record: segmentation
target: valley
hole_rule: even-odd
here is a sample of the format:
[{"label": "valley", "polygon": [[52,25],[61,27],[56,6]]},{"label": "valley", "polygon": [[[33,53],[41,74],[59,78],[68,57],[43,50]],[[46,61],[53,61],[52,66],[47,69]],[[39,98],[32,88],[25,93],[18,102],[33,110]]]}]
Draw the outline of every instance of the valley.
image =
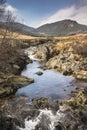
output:
[{"label": "valley", "polygon": [[0,130],[87,130],[87,12],[87,0],[76,0],[57,0],[53,1],[41,0],[27,0],[23,1],[19,0],[0,0]]},{"label": "valley", "polygon": [[[87,50],[86,48],[87,34],[79,34],[74,36],[54,37],[38,37],[24,38],[19,50],[17,43],[18,52],[15,51],[15,58],[13,54],[10,59],[3,61],[3,67],[6,65],[5,69],[1,68],[0,73],[0,98],[1,96],[0,103],[0,111],[1,115],[0,120],[0,125],[1,123],[0,129],[8,128],[10,130],[39,130],[39,129],[43,130],[47,129],[48,130],[55,130],[60,129],[65,130],[69,129],[73,130],[82,130],[87,128],[86,120],[87,118],[87,65],[86,67],[87,59]],[[5,125],[2,125],[4,121]]]}]

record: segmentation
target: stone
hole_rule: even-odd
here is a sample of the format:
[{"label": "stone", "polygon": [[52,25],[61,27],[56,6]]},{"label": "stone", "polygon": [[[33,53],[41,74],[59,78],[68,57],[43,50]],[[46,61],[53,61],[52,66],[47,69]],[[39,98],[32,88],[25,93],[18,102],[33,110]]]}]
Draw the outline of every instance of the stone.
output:
[{"label": "stone", "polygon": [[39,71],[34,74],[37,74],[39,76],[43,74],[43,72]]},{"label": "stone", "polygon": [[34,107],[37,108],[42,109],[50,107],[49,106],[48,99],[46,98],[36,98],[32,100]]},{"label": "stone", "polygon": [[14,64],[13,67],[16,69],[20,69],[20,67],[19,66]]},{"label": "stone", "polygon": [[0,72],[0,97],[3,97],[8,96],[15,93],[17,90],[17,89],[25,86],[29,84],[34,82],[34,79],[32,78],[27,78],[23,76],[18,76],[11,74],[5,74],[2,72]]}]

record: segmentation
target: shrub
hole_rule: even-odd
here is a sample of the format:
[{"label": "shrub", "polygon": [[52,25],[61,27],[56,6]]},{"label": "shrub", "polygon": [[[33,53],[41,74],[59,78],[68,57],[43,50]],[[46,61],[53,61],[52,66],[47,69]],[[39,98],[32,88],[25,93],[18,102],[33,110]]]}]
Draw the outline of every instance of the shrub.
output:
[{"label": "shrub", "polygon": [[87,43],[80,44],[82,43],[76,44],[76,43],[72,45],[73,50],[75,54],[78,54],[83,56],[87,56]]},{"label": "shrub", "polygon": [[11,66],[11,64],[16,60],[19,55],[18,50],[17,52],[17,47],[15,46],[13,46],[9,43],[3,43],[5,44],[1,44],[0,47],[0,71],[5,71],[6,72],[11,69],[12,64]]}]

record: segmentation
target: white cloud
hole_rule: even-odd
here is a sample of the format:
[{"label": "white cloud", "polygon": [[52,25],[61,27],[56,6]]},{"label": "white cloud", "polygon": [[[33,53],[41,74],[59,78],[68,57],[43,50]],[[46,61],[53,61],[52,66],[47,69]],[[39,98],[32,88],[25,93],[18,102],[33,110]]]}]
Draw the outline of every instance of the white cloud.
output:
[{"label": "white cloud", "polygon": [[82,24],[86,24],[87,26],[87,4],[86,4],[82,6],[78,6],[77,8],[77,5],[73,5],[70,7],[69,7],[59,10],[49,17],[47,19],[45,18],[46,19],[42,21],[40,25],[47,24],[47,23],[51,23],[62,20],[66,19],[70,19],[75,20],[80,23]]},{"label": "white cloud", "polygon": [[5,9],[7,13],[8,11],[12,13],[16,13],[17,11],[17,9],[13,7],[12,6],[7,4]]},{"label": "white cloud", "polygon": [[87,26],[87,5],[83,6],[79,8],[74,11],[75,13],[75,14],[72,18],[71,16],[72,19],[77,21],[82,24],[86,24]]}]

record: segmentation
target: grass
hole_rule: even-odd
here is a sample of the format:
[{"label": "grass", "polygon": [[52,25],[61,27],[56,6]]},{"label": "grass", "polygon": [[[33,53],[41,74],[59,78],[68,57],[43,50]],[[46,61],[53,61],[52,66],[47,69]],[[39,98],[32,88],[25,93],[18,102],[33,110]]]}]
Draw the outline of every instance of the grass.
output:
[{"label": "grass", "polygon": [[87,34],[81,34],[77,35],[70,36],[62,37],[54,37],[55,40],[56,38],[56,43],[54,48],[56,52],[58,49],[58,51],[65,48],[65,49],[71,46],[72,47],[74,45],[79,46],[81,43],[82,46],[87,43]]}]

